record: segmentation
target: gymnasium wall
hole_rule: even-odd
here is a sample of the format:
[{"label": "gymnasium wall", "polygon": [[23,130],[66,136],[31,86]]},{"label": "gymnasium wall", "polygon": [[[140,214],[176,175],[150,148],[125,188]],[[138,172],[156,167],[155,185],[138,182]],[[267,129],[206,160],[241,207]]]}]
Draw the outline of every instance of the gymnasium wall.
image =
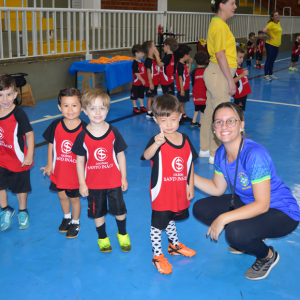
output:
[{"label": "gymnasium wall", "polygon": [[111,9],[132,10],[142,10],[153,11],[157,11],[157,0],[139,0],[125,1],[121,0],[117,1],[111,0],[101,0],[101,9]]}]

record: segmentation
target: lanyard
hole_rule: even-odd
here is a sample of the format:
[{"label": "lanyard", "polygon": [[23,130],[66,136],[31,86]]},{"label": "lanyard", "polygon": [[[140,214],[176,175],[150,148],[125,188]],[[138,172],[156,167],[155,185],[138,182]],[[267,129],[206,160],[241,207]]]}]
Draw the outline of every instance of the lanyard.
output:
[{"label": "lanyard", "polygon": [[232,194],[231,202],[229,210],[233,210],[234,208],[234,198],[236,185],[236,181],[238,169],[239,158],[240,154],[244,139],[242,138],[241,142],[240,143],[239,149],[237,157],[236,167],[234,181],[234,185],[233,187],[230,178],[228,174],[226,163],[227,158],[226,155],[227,155],[226,150],[224,155],[225,161],[225,168],[227,175],[227,176],[229,183]]}]

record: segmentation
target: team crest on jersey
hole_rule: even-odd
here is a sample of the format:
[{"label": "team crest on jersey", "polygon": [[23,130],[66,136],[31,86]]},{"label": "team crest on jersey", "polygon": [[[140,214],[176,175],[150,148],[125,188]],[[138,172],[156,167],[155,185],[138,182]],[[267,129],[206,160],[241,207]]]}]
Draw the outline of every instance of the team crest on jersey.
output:
[{"label": "team crest on jersey", "polygon": [[101,162],[105,160],[106,160],[107,156],[107,150],[104,148],[97,148],[94,153],[94,156],[97,161],[101,161]]},{"label": "team crest on jersey", "polygon": [[73,144],[72,142],[68,140],[64,140],[61,145],[61,149],[62,153],[67,154],[69,154],[71,151]]},{"label": "team crest on jersey", "polygon": [[247,187],[249,183],[249,181],[248,177],[245,173],[241,172],[240,174],[239,172],[239,176],[240,182],[243,187]]},{"label": "team crest on jersey", "polygon": [[0,139],[3,139],[4,137],[4,131],[0,126]]},{"label": "team crest on jersey", "polygon": [[172,167],[176,173],[177,171],[178,173],[183,171],[184,167],[184,160],[180,157],[175,157],[172,162]]}]

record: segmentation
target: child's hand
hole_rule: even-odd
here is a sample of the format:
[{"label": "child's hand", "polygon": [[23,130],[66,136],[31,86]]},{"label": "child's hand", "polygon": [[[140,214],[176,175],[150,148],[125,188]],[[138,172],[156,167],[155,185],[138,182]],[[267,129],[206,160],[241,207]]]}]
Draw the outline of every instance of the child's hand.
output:
[{"label": "child's hand", "polygon": [[244,70],[243,72],[243,76],[248,76],[249,75],[249,71],[248,70]]},{"label": "child's hand", "polygon": [[155,139],[155,143],[159,146],[163,145],[166,141],[164,135],[162,128],[163,127],[160,127],[161,131],[160,133],[156,135],[154,139]]},{"label": "child's hand", "polygon": [[157,57],[161,56],[160,55],[158,50],[156,49],[158,48],[155,48],[154,55]]},{"label": "child's hand", "polygon": [[184,97],[185,95],[185,91],[183,90],[181,90],[180,95]]},{"label": "child's hand", "polygon": [[33,161],[33,157],[34,156],[30,155],[27,154],[24,159],[23,163],[22,163],[21,167],[25,166],[29,166],[32,165]]},{"label": "child's hand", "polygon": [[122,184],[121,189],[122,187],[122,191],[126,191],[128,188],[128,183],[126,178],[122,178],[121,180]]},{"label": "child's hand", "polygon": [[143,79],[141,79],[142,85],[145,86],[145,80]]},{"label": "child's hand", "polygon": [[188,62],[189,60],[189,64],[190,64],[194,61],[193,60],[192,58],[189,58]]},{"label": "child's hand", "polygon": [[89,195],[89,191],[87,186],[85,182],[84,184],[80,184],[79,193],[80,193],[82,197],[87,197]]},{"label": "child's hand", "polygon": [[187,199],[189,200],[193,199],[194,195],[194,186],[189,185],[187,189]]},{"label": "child's hand", "polygon": [[46,173],[49,177],[53,171],[52,165],[48,165],[47,163],[46,167],[39,168],[41,169],[39,170],[45,170],[43,171],[43,175],[44,177]]},{"label": "child's hand", "polygon": [[154,84],[152,83],[150,83],[150,90],[154,90]]}]

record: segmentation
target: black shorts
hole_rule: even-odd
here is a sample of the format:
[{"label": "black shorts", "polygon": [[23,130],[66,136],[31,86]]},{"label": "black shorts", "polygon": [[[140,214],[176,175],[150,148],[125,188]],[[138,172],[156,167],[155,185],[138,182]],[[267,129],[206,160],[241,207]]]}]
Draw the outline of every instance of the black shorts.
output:
[{"label": "black shorts", "polygon": [[149,87],[144,88],[146,89],[146,97],[153,97],[157,96],[157,91],[158,85],[155,85],[153,90],[149,89],[151,88]]},{"label": "black shorts", "polygon": [[263,55],[264,54],[260,52],[256,52],[256,59],[262,61]]},{"label": "black shorts", "polygon": [[291,62],[298,62],[299,58],[299,55],[293,54],[292,53]]},{"label": "black shorts", "polygon": [[28,170],[21,172],[13,172],[4,168],[0,167],[0,190],[4,190],[9,189],[14,193],[18,194],[21,193],[27,193],[31,191],[30,176],[30,170]]},{"label": "black shorts", "polygon": [[206,107],[206,105],[195,105],[195,112],[201,111],[203,114]]},{"label": "black shorts", "polygon": [[189,217],[189,213],[188,208],[184,210],[179,212],[165,211],[158,211],[152,210],[152,216],[151,225],[156,228],[161,230],[165,229],[168,225],[170,221],[177,221],[186,219]]},{"label": "black shorts", "polygon": [[[89,196],[87,197],[88,203],[88,217],[95,219],[105,216],[108,212],[111,214],[116,216],[125,214],[127,211],[125,203],[123,197],[123,193],[121,187],[109,189],[89,189]],[[108,198],[109,210],[107,207],[107,200]]]},{"label": "black shorts", "polygon": [[177,97],[179,101],[180,102],[184,103],[189,101],[190,99],[190,90],[188,89],[189,90],[185,90],[185,95],[183,96],[182,97],[180,93],[182,92],[177,91]]},{"label": "black shorts", "polygon": [[243,110],[241,111],[245,111],[246,106],[247,94],[246,96],[239,98],[234,98],[234,103],[238,105]]},{"label": "black shorts", "polygon": [[143,85],[139,86],[132,85],[131,91],[131,95],[130,99],[133,100],[137,100],[138,98],[143,99],[144,97],[145,87]]},{"label": "black shorts", "polygon": [[172,81],[174,82],[169,85],[161,85],[161,87],[164,95],[166,93],[170,94],[175,95],[175,92],[174,81]]},{"label": "black shorts", "polygon": [[254,57],[254,53],[250,54],[247,54],[247,60],[252,60]]},{"label": "black shorts", "polygon": [[65,191],[65,194],[70,198],[76,198],[81,196],[79,192],[79,189],[61,189],[57,188],[57,187],[52,181],[49,188],[51,191],[58,192]]}]

